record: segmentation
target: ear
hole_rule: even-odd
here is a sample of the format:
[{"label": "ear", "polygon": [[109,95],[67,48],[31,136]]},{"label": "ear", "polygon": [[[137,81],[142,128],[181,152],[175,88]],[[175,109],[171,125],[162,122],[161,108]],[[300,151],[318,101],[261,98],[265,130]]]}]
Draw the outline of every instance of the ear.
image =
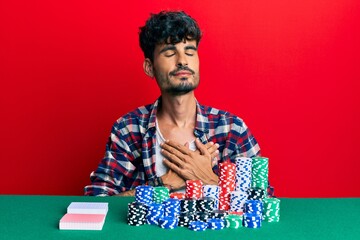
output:
[{"label": "ear", "polygon": [[145,74],[152,78],[154,77],[153,65],[150,59],[148,58],[147,58],[144,60],[143,67]]}]

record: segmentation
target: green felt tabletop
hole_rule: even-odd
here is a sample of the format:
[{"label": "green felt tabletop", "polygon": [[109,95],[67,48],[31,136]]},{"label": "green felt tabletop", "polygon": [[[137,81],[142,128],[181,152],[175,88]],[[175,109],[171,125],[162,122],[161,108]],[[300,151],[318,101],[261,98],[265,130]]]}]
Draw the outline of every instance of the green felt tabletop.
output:
[{"label": "green felt tabletop", "polygon": [[[194,232],[186,228],[179,227],[172,230],[168,230],[155,226],[146,225],[138,227],[126,225],[127,203],[134,201],[134,197],[94,197],[72,196],[16,196],[0,195],[0,239],[74,239],[104,239],[108,240],[149,239],[159,240],[164,239],[174,240],[179,239],[184,240],[197,239],[215,239],[219,240],[228,239],[268,239],[285,240],[298,239],[315,240],[324,239],[328,240],[335,239],[360,239],[360,198],[345,198],[301,199],[281,198],[281,213],[280,222],[276,223],[263,222],[261,229],[252,229],[242,228],[238,229],[208,230],[201,232]],[[67,206],[72,202],[109,202],[109,209],[104,226],[101,231],[79,230],[59,230],[59,221],[66,212]]]}]

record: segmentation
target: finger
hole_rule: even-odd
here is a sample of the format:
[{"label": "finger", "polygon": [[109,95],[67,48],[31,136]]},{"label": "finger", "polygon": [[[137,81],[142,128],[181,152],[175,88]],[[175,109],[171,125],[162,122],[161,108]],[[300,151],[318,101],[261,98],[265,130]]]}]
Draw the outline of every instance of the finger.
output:
[{"label": "finger", "polygon": [[[213,147],[214,143],[212,142],[207,142],[205,145],[208,150],[209,150],[210,152]],[[200,152],[197,148],[194,152],[198,154],[200,154]]]},{"label": "finger", "polygon": [[163,156],[167,158],[168,161],[170,161],[180,167],[184,164],[184,160],[183,154],[182,154],[178,151],[177,150],[172,153],[165,149],[162,149],[161,152]]},{"label": "finger", "polygon": [[179,166],[168,160],[169,159],[164,158],[163,161],[163,162],[167,167],[180,176],[181,176],[180,173],[181,170]]},{"label": "finger", "polygon": [[187,147],[183,145],[178,143],[178,142],[171,140],[166,140],[162,145],[163,148],[171,149],[171,148],[179,151],[184,154],[189,155],[191,152],[191,150]]},{"label": "finger", "polygon": [[218,150],[219,146],[220,145],[216,143],[215,145],[212,141],[211,143],[213,143],[208,147],[207,148],[210,154],[212,155]]},{"label": "finger", "polygon": [[219,153],[219,150],[217,150],[212,153],[211,154],[211,158],[213,159],[217,157],[218,157]]},{"label": "finger", "polygon": [[206,156],[211,157],[211,155],[205,145],[201,143],[199,139],[197,138],[196,137],[195,142],[197,147],[200,151],[201,154]]}]

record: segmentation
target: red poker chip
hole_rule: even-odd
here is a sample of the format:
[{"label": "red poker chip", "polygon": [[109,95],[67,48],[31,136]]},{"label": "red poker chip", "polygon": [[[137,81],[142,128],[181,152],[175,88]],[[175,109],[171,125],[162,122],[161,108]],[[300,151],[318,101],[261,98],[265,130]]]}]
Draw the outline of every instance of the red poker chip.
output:
[{"label": "red poker chip", "polygon": [[180,199],[185,199],[185,194],[183,193],[177,192],[172,193],[170,194],[170,198],[177,199],[182,200]]},{"label": "red poker chip", "polygon": [[203,193],[202,190],[203,184],[201,180],[187,180],[186,183],[186,190],[185,197],[187,198],[194,199],[198,199],[202,198]]}]

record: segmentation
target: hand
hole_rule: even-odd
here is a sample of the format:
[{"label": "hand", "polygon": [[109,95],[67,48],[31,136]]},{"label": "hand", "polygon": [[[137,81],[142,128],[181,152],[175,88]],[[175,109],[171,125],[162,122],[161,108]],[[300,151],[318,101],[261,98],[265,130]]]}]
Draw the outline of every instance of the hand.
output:
[{"label": "hand", "polygon": [[218,178],[216,174],[212,171],[212,158],[218,154],[217,149],[219,145],[209,143],[209,145],[205,145],[201,143],[199,139],[196,139],[195,142],[198,149],[197,151],[193,151],[182,145],[174,141],[168,140],[161,144],[162,150],[162,154],[166,157],[163,162],[168,167],[182,178],[186,180],[200,179],[204,184],[218,184]]},{"label": "hand", "polygon": [[161,178],[164,185],[164,186],[168,187],[171,191],[173,190],[177,190],[181,189],[185,187],[185,180],[182,178],[176,173],[171,169],[169,167],[169,169],[166,174],[164,174]]},{"label": "hand", "polygon": [[[212,161],[212,167],[214,166],[217,161],[217,159],[219,152],[218,147],[219,149],[219,145],[218,143],[214,144],[214,143],[210,141],[205,144],[205,146],[211,155]],[[188,148],[189,148],[189,144],[188,142],[184,145]],[[196,150],[194,151],[200,154],[200,150]]]},{"label": "hand", "polygon": [[122,192],[116,195],[117,196],[135,196],[135,189],[131,190],[130,190],[123,192]]}]

